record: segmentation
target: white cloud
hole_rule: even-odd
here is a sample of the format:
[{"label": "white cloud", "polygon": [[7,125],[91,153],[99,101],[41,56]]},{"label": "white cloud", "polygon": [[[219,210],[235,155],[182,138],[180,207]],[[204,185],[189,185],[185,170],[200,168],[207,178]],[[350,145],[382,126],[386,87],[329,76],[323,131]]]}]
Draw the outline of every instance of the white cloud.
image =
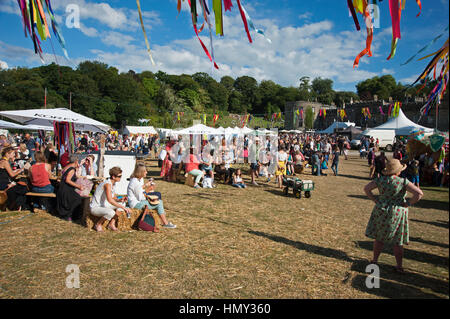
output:
[{"label": "white cloud", "polygon": [[409,77],[403,78],[397,81],[400,82],[405,85],[408,85],[414,83],[414,82],[418,77],[419,75],[418,74],[414,75],[413,75]]},{"label": "white cloud", "polygon": [[298,18],[298,19],[302,20],[304,19],[306,20],[312,17],[312,13],[310,12],[306,12],[304,13],[299,15]]},{"label": "white cloud", "polygon": [[[114,8],[106,2],[95,3],[84,0],[63,0],[52,3],[54,9],[65,15],[70,14],[65,12],[66,8],[69,4],[78,6],[80,15],[80,20],[87,24],[87,21],[95,20],[97,22],[108,27],[108,28],[116,30],[133,31],[137,30],[140,25],[138,11],[137,9],[119,8]],[[162,24],[156,12],[143,10],[142,13],[144,22],[147,28],[151,28],[154,25]],[[141,2],[141,10],[142,8],[143,2]]]},{"label": "white cloud", "polygon": [[[0,56],[8,62],[10,69],[11,67],[24,66],[31,67],[38,66],[42,65],[39,55],[34,53],[34,49],[25,48],[8,44],[0,40]],[[73,68],[77,66],[81,62],[86,59],[78,58],[67,60],[64,56],[52,54],[43,52],[44,63],[47,64],[51,63],[56,62],[60,65],[69,66]]]},{"label": "white cloud", "polygon": [[105,44],[111,46],[113,46],[124,49],[130,49],[130,43],[134,41],[135,39],[134,37],[114,31],[110,31],[102,34],[102,38],[101,41]]},{"label": "white cloud", "polygon": [[0,70],[4,70],[8,69],[8,64],[5,62],[0,60]]},{"label": "white cloud", "polygon": [[0,3],[0,12],[8,13],[12,14],[16,14],[20,16],[21,16],[21,14],[17,1],[13,0],[1,0]]},{"label": "white cloud", "polygon": [[[238,10],[224,15],[225,37],[216,37],[213,29],[214,55],[220,70],[213,69],[196,36],[186,39],[176,39],[164,45],[150,43],[156,66],[151,66],[139,22],[137,11],[124,8],[117,10],[106,4],[90,3],[84,0],[69,0],[58,3],[60,11],[66,3],[76,3],[86,6],[82,12],[89,11],[86,16],[81,15],[82,25],[82,32],[89,36],[97,36],[107,47],[100,46],[86,53],[85,57],[91,55],[91,60],[95,59],[115,67],[124,73],[131,69],[137,72],[148,70],[155,72],[159,70],[172,74],[206,72],[218,80],[226,74],[235,78],[245,75],[253,76],[258,81],[270,79],[283,86],[298,86],[300,76],[331,78],[337,86],[351,88],[352,84],[371,77],[384,74],[394,74],[393,70],[385,68],[374,73],[363,69],[370,64],[372,58],[366,56],[362,58],[358,69],[353,69],[353,62],[356,56],[365,46],[366,32],[343,31],[336,33],[334,24],[327,20],[314,23],[306,23],[299,27],[287,26],[279,26],[274,19],[253,19],[255,26],[264,31],[272,43],[268,43],[261,35],[252,31],[253,44],[249,44]],[[144,12],[144,18],[154,21],[146,26],[146,30],[151,40],[151,27],[159,23],[159,15],[154,12]],[[97,29],[87,25],[90,19],[95,19],[109,28]],[[210,51],[209,33],[206,27],[200,37]],[[377,33],[377,39],[389,38],[391,30],[386,28]],[[372,50],[375,57],[381,41],[373,41]],[[115,11],[116,22],[110,17],[99,17],[111,11]],[[133,12],[125,22],[121,14],[125,12]],[[37,58],[31,50],[19,53],[23,56],[30,55]],[[4,58],[11,66],[15,60]],[[83,61],[83,56],[71,62]],[[190,15],[184,11],[179,15]],[[215,25],[213,17],[211,24]]]},{"label": "white cloud", "polygon": [[381,72],[383,74],[391,74],[389,75],[395,74],[395,71],[393,69],[389,69],[383,68]]},{"label": "white cloud", "polygon": [[84,25],[84,24],[80,22],[80,31],[84,34],[89,37],[95,37],[99,36],[99,32],[95,28],[91,27],[88,27]]}]

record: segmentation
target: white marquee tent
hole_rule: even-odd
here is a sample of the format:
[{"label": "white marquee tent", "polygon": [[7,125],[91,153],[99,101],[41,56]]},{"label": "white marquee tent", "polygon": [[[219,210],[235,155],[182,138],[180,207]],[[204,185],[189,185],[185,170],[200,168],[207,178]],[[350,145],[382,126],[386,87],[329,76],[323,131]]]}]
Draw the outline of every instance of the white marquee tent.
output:
[{"label": "white marquee tent", "polygon": [[389,119],[388,121],[383,124],[372,129],[372,130],[377,129],[384,130],[388,129],[396,131],[396,135],[408,135],[415,129],[420,129],[425,131],[425,133],[433,133],[435,129],[425,127],[415,123],[407,118],[400,108],[399,114],[397,117]]},{"label": "white marquee tent", "polygon": [[175,134],[183,135],[190,134],[200,134],[215,135],[222,134],[220,131],[214,128],[201,124],[197,124],[190,127],[186,128],[176,131],[175,130]]},{"label": "white marquee tent", "polygon": [[158,134],[154,127],[152,126],[126,126],[123,131],[123,134],[129,135],[132,134]]},{"label": "white marquee tent", "polygon": [[48,131],[53,130],[53,127],[46,126],[32,125],[22,125],[6,121],[0,120],[0,128],[9,129],[31,130],[46,130]]}]

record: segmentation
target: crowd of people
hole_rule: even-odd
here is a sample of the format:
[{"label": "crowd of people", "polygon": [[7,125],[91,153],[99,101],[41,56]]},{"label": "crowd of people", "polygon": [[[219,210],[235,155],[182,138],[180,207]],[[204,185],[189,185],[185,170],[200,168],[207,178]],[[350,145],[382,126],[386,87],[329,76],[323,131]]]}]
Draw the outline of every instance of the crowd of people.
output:
[{"label": "crowd of people", "polygon": [[[101,135],[76,134],[74,154],[64,153],[58,163],[58,151],[52,143],[50,137],[32,136],[27,133],[11,135],[8,138],[4,135],[0,136],[0,150],[2,157],[0,161],[0,192],[6,193],[6,207],[11,210],[20,210],[31,209],[31,206],[56,212],[60,217],[68,221],[80,219],[82,215],[82,197],[88,197],[93,185],[87,178],[99,175],[95,157],[90,153],[98,150]],[[116,194],[115,189],[116,182],[120,181],[122,177],[122,171],[120,167],[113,167],[109,172],[109,178],[104,179],[95,189],[90,206],[92,215],[100,217],[94,227],[99,232],[103,231],[102,224],[108,219],[108,229],[117,231],[116,221],[120,212],[129,215],[131,208],[140,209],[144,207],[157,210],[164,228],[173,228],[177,227],[166,219],[161,193],[156,191],[156,184],[153,179],[144,184],[143,179],[148,174],[144,164],[138,163],[130,180],[127,190],[127,196],[120,199]],[[153,148],[158,138],[154,136],[137,136],[130,138],[110,132],[106,137],[106,146],[111,150],[131,151],[138,153],[148,153],[148,144]],[[53,193],[57,196],[43,201],[30,202],[26,195],[28,192],[46,194]],[[83,159],[79,160],[79,154],[86,154]],[[152,198],[156,196],[157,200]]]},{"label": "crowd of people", "polygon": [[325,170],[331,167],[334,175],[338,175],[339,160],[342,155],[347,159],[350,147],[349,138],[335,135],[325,136],[310,134],[278,134],[280,135],[228,137],[211,137],[207,139],[188,140],[180,136],[173,139],[169,138],[161,148],[158,157],[159,166],[161,170],[160,175],[166,181],[177,181],[177,174],[184,169],[185,173],[194,177],[194,187],[199,189],[201,180],[207,180],[201,184],[206,188],[214,187],[216,181],[223,180],[224,183],[240,188],[245,188],[245,184],[242,179],[239,165],[244,163],[249,165],[251,185],[258,186],[257,180],[262,177],[268,182],[274,181],[279,188],[283,188],[282,183],[284,176],[295,176],[303,172],[305,168],[310,168],[313,175],[320,176],[326,176]]},{"label": "crowd of people", "polygon": [[[281,133],[258,136],[251,135],[239,136],[171,136],[163,140],[157,135],[144,136],[140,134],[135,136],[120,135],[113,131],[106,134],[106,149],[148,154],[157,159],[162,179],[168,181],[177,181],[177,174],[191,175],[194,188],[215,188],[219,181],[240,189],[248,188],[241,173],[247,164],[251,186],[259,186],[258,182],[263,178],[265,182],[274,182],[278,188],[283,188],[283,179],[289,176],[297,176],[309,169],[312,175],[326,176],[329,167],[334,176],[339,176],[339,161],[348,159],[350,144],[348,137],[334,134],[330,135]],[[87,176],[97,176],[98,168],[92,153],[98,151],[101,139],[99,134],[76,134],[74,141],[74,154],[65,153],[59,158],[58,150],[52,142],[51,137],[40,134],[34,137],[27,133],[0,137],[0,147],[2,158],[0,162],[0,190],[7,194],[7,208],[12,209],[28,209],[27,192],[56,194],[56,200],[46,202],[50,207],[33,202],[33,206],[56,211],[58,215],[67,220],[80,218],[82,196],[88,196],[93,185],[87,181]],[[142,209],[146,207],[157,210],[164,228],[176,228],[166,219],[161,193],[155,191],[155,180],[143,181],[147,174],[145,165],[138,162],[129,182],[125,202],[116,195],[115,186],[122,178],[121,167],[114,167],[109,172],[109,177],[104,180],[92,191],[91,214],[99,218],[94,227],[99,232],[104,231],[102,226],[106,220],[110,230],[116,231],[118,214],[129,214],[129,209]],[[438,186],[448,185],[448,157],[430,165],[429,154],[405,161],[407,156],[405,142],[398,141],[394,146],[393,158],[404,165],[397,175],[408,186],[407,190],[417,195],[421,181]],[[379,186],[391,164],[384,150],[380,150],[377,139],[362,137],[359,151],[360,157],[368,161],[368,177],[373,180],[365,190],[370,198],[371,189]],[[376,239],[374,261],[376,261],[381,242]],[[60,171],[60,178],[56,179],[56,171]],[[80,161],[78,154],[86,154]]]},{"label": "crowd of people", "polygon": [[[157,135],[137,135],[131,137],[110,132],[106,135],[106,149],[147,154],[158,160],[161,178],[166,181],[177,181],[180,174],[191,176],[194,188],[215,188],[219,181],[240,189],[248,188],[241,171],[247,164],[251,186],[259,186],[258,181],[262,178],[267,182],[274,182],[278,188],[283,188],[283,179],[289,176],[297,176],[309,169],[313,176],[326,176],[329,166],[334,176],[339,176],[339,161],[349,159],[350,142],[348,137],[336,135],[298,134],[283,133],[258,136],[251,135],[245,136],[171,136],[163,140]],[[146,181],[147,171],[145,164],[138,161],[129,180],[126,197],[119,197],[116,191],[117,183],[122,180],[122,169],[117,166],[109,169],[109,177],[105,179],[91,192],[92,184],[86,177],[99,174],[93,153],[99,150],[102,138],[97,134],[76,134],[74,141],[74,154],[65,153],[59,158],[58,150],[52,143],[51,137],[40,134],[34,137],[27,133],[7,136],[0,135],[0,193],[7,194],[7,208],[12,209],[30,209],[25,193],[57,193],[54,201],[46,202],[51,206],[42,208],[56,211],[61,218],[70,221],[81,217],[82,200],[91,193],[90,213],[98,218],[93,229],[102,233],[104,222],[111,231],[118,231],[117,221],[120,214],[130,215],[132,209],[143,210],[142,221],[148,209],[156,209],[164,228],[177,228],[166,217],[161,193],[156,191],[156,184],[153,177]],[[436,186],[448,186],[449,172],[448,155],[434,162],[431,154],[423,154],[415,158],[407,158],[406,142],[396,140],[391,158],[379,146],[379,141],[370,137],[362,137],[359,149],[360,158],[367,160],[369,183],[363,188],[368,197],[375,202],[365,233],[367,237],[374,239],[372,264],[376,264],[385,244],[392,244],[397,264],[395,270],[403,274],[403,245],[409,243],[408,209],[422,198],[421,183]],[[377,188],[379,192],[378,198],[371,192]],[[61,176],[59,180],[54,177],[59,169]],[[79,153],[86,154],[80,162]],[[406,193],[412,194],[412,198],[406,199]]]}]

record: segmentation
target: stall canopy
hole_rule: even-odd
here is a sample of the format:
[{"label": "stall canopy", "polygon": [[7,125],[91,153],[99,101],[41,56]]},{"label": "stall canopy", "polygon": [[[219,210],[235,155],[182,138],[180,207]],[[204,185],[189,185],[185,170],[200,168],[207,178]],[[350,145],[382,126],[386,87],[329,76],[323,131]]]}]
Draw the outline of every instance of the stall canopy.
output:
[{"label": "stall canopy", "polygon": [[206,126],[202,124],[197,124],[193,126],[183,129],[176,131],[176,134],[182,135],[191,134],[203,134],[214,135],[223,134],[216,129],[211,127]]},{"label": "stall canopy", "polygon": [[157,132],[153,126],[126,126],[123,131],[123,134],[127,135],[134,134],[157,134]]},{"label": "stall canopy", "polygon": [[44,126],[32,125],[22,125],[6,121],[0,120],[0,128],[9,129],[31,130],[53,130],[53,127]]},{"label": "stall canopy", "polygon": [[0,115],[11,119],[23,124],[30,125],[36,125],[49,127],[53,127],[53,122],[70,122],[74,124],[75,130],[80,131],[103,132],[109,130],[110,126],[65,108],[56,108],[54,109],[34,109],[11,111],[1,111]]},{"label": "stall canopy", "polygon": [[407,118],[404,114],[400,108],[398,116],[390,119],[383,124],[372,129],[392,129],[396,131],[396,135],[408,135],[416,129],[422,129],[426,133],[433,133],[435,129],[425,127],[415,123]]},{"label": "stall canopy", "polygon": [[349,122],[332,122],[334,123],[327,128],[327,129],[320,131],[319,131],[315,133],[324,134],[333,134],[335,129],[344,129],[351,126],[355,126],[355,123]]},{"label": "stall canopy", "polygon": [[5,129],[24,129],[24,126],[19,124],[14,123],[6,121],[0,120],[0,128]]}]

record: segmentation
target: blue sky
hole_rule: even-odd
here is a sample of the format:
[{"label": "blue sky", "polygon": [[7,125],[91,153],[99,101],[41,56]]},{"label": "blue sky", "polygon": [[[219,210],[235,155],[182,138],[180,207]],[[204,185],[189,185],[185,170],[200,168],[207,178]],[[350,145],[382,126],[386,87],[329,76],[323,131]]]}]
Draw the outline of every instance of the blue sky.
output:
[{"label": "blue sky", "polygon": [[[226,75],[236,78],[247,74],[258,80],[271,80],[283,86],[298,86],[301,76],[329,78],[334,81],[334,89],[354,91],[358,82],[371,77],[390,74],[403,83],[409,85],[421,72],[428,61],[414,61],[405,66],[400,65],[443,31],[449,24],[449,0],[422,0],[422,15],[416,19],[419,8],[415,1],[409,0],[402,14],[401,28],[402,34],[394,59],[386,60],[390,52],[391,28],[388,0],[378,1],[380,10],[380,28],[375,29],[372,47],[373,57],[362,57],[358,70],[352,68],[354,58],[365,46],[366,33],[362,19],[358,13],[362,30],[357,32],[344,0],[316,0],[312,1],[286,0],[242,0],[256,27],[264,30],[271,43],[255,32],[250,31],[254,42],[249,44],[235,0],[231,11],[224,13],[224,37],[217,37],[213,29],[214,55],[220,70],[213,69],[194,33],[186,0],[178,17],[176,0],[140,0],[145,24],[156,66],[152,66],[148,57],[135,0],[96,1],[92,0],[51,0],[63,34],[70,60],[66,60],[59,44],[51,31],[54,54],[49,40],[43,42],[43,47],[45,63],[57,62],[74,68],[83,60],[98,60],[126,72],[131,69],[137,72],[148,70],[155,72],[159,70],[172,74],[206,72],[218,80]],[[19,66],[33,67],[42,65],[38,56],[34,54],[32,41],[24,36],[16,0],[0,0],[0,66],[12,68]],[[80,28],[67,28],[66,23],[66,7],[75,3],[80,9]],[[447,34],[425,52],[432,53],[442,46],[446,39]],[[209,32],[206,27],[201,34],[202,41],[210,48]],[[207,0],[211,8],[213,1]]]}]

